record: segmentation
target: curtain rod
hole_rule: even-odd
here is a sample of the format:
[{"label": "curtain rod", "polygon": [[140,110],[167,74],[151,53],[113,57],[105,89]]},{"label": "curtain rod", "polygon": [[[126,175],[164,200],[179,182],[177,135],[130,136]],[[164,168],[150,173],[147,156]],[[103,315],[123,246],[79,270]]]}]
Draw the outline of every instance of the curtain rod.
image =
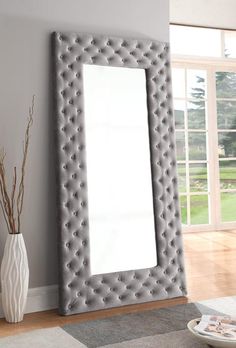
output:
[{"label": "curtain rod", "polygon": [[212,29],[222,30],[229,31],[236,31],[236,29],[232,29],[220,27],[208,26],[199,25],[187,24],[178,23],[174,22],[171,22],[168,24],[172,25],[181,26],[192,27],[197,28]]}]

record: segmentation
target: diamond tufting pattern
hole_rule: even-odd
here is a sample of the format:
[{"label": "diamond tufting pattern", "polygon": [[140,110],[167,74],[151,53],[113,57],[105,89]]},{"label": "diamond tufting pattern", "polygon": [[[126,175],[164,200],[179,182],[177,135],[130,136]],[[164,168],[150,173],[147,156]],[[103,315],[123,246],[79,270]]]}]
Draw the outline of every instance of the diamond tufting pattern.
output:
[{"label": "diamond tufting pattern", "polygon": [[[125,39],[87,34],[67,33],[55,32],[53,36],[53,57],[55,85],[56,127],[57,150],[59,237],[60,300],[59,309],[61,314],[67,315],[124,305],[165,299],[185,295],[186,291],[182,243],[176,168],[174,122],[173,117],[169,52],[169,47],[167,43],[145,40]],[[86,168],[86,145],[84,127],[84,112],[82,67],[83,63],[119,67],[140,68],[145,69],[147,86],[149,127],[154,207],[158,264],[155,268],[111,273],[91,276],[89,261],[89,231]]]}]

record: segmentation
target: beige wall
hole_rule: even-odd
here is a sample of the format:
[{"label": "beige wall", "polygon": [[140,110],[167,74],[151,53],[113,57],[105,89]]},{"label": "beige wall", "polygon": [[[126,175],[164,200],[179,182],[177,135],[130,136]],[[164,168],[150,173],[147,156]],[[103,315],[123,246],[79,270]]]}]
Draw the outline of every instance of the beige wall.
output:
[{"label": "beige wall", "polygon": [[234,0],[170,0],[170,22],[173,22],[181,24],[197,25],[204,26],[208,26],[231,29],[236,29],[236,1]]},{"label": "beige wall", "polygon": [[[26,121],[28,106],[31,101],[32,94],[36,94],[36,102],[35,115],[28,160],[24,213],[22,221],[22,230],[24,234],[29,257],[30,275],[30,287],[35,287],[57,283],[57,239],[55,205],[53,128],[51,102],[50,59],[50,32],[57,30],[66,30],[101,33],[113,35],[133,37],[148,37],[159,40],[168,41],[168,0],[69,0],[65,1],[51,0],[0,0],[0,46],[1,50],[0,59],[0,146],[4,144],[7,154],[7,164],[20,166],[22,151],[22,142]],[[0,259],[7,232],[1,215],[0,218]],[[11,181],[11,173],[8,180]]]}]

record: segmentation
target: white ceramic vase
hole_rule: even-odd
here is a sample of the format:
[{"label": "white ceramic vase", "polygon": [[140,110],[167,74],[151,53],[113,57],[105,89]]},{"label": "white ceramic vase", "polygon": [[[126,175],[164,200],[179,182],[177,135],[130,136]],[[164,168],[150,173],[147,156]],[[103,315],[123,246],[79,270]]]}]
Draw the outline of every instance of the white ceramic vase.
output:
[{"label": "white ceramic vase", "polygon": [[2,305],[5,316],[6,321],[13,323],[19,322],[23,320],[27,297],[28,290],[29,274],[28,261],[26,249],[22,233],[17,234],[9,234],[6,241],[1,267],[1,277],[2,299]]}]

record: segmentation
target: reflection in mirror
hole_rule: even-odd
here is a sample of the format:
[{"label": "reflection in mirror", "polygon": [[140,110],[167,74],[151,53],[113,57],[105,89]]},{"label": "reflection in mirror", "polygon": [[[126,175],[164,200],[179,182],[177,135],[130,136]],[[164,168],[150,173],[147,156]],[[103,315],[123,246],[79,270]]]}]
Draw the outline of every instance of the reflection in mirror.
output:
[{"label": "reflection in mirror", "polygon": [[84,93],[87,168],[90,250],[90,258],[91,274],[98,274],[154,267],[157,263],[152,190],[149,140],[145,70],[141,69],[117,68],[83,64]]}]

